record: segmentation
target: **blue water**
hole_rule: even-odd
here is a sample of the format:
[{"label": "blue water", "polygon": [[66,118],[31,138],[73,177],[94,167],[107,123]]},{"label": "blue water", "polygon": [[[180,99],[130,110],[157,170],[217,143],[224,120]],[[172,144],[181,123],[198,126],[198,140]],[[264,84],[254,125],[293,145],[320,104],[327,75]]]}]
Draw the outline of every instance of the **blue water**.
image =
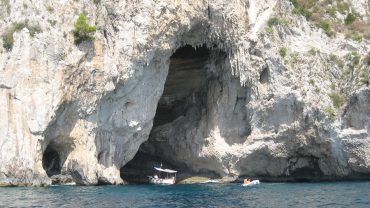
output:
[{"label": "blue water", "polygon": [[85,186],[61,186],[42,188],[21,187],[13,188],[0,188],[0,207],[102,207],[106,208],[111,207],[210,207],[317,207],[370,207],[370,182],[332,182],[330,183],[261,183],[260,185],[252,187],[243,187],[238,184],[206,184],[165,186],[143,185],[107,186],[83,187]]}]

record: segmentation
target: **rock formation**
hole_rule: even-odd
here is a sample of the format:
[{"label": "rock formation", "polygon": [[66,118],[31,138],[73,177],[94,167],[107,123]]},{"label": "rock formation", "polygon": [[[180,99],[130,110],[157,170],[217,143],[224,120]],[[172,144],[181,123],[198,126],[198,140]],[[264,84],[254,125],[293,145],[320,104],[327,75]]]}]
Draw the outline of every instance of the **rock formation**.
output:
[{"label": "rock formation", "polygon": [[[331,38],[300,15],[293,12],[294,7],[289,0],[238,0],[234,1],[216,0],[187,1],[183,0],[133,1],[17,1],[1,1],[0,31],[5,31],[22,21],[39,27],[25,27],[12,33],[14,42],[11,48],[0,48],[0,185],[49,185],[54,174],[71,175],[76,184],[121,184],[120,169],[133,159],[138,150],[166,160],[191,173],[215,174],[224,178],[235,178],[246,175],[281,179],[310,178],[315,179],[370,178],[370,87],[360,83],[360,78],[368,83],[368,66],[364,58],[369,50],[369,40],[357,42],[339,36]],[[73,38],[73,24],[83,10],[97,28],[94,39],[75,45]],[[369,6],[363,1],[353,5],[366,20],[369,14]],[[283,18],[288,24],[278,24],[266,31],[268,21],[275,16]],[[360,56],[357,64],[352,63]]]}]

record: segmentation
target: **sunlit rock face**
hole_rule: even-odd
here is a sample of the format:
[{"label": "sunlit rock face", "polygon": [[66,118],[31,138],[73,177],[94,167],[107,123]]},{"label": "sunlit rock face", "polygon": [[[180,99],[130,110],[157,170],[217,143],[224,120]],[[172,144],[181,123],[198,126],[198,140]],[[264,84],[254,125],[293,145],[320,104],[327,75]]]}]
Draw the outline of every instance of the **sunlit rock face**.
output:
[{"label": "sunlit rock face", "polygon": [[[210,174],[231,179],[246,175],[278,179],[315,179],[368,178],[370,170],[369,87],[358,84],[358,74],[369,69],[364,60],[350,74],[331,58],[333,54],[341,58],[354,51],[364,56],[369,50],[368,43],[348,41],[340,37],[331,39],[320,30],[313,27],[302,17],[292,13],[292,4],[288,1],[267,0],[261,1],[249,0],[231,1],[220,0],[206,1],[101,1],[98,5],[88,0],[78,1],[15,1],[0,13],[0,31],[4,31],[27,16],[29,21],[40,25],[41,31],[33,36],[27,28],[13,33],[14,43],[12,50],[0,49],[0,185],[48,185],[64,177],[85,185],[122,183],[119,170],[132,160],[139,149],[144,155],[168,162],[184,172]],[[92,41],[86,41],[76,46],[73,39],[73,24],[82,10],[87,13],[91,24],[96,24],[97,30]],[[290,23],[276,26],[272,33],[265,30],[268,19],[278,14]],[[346,99],[342,106],[335,108],[329,94],[334,92],[341,93]],[[284,59],[277,51],[287,47],[288,54]],[[309,53],[311,48],[320,48],[320,53]],[[51,15],[49,6],[56,8]],[[367,7],[360,3],[353,7]]]}]

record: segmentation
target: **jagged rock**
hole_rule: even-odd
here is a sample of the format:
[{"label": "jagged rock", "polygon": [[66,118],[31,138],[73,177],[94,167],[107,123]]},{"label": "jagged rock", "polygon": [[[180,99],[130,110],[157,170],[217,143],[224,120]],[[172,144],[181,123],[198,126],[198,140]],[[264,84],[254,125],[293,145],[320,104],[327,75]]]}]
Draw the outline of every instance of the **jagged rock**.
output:
[{"label": "jagged rock", "polygon": [[[218,174],[226,179],[246,175],[281,177],[350,177],[369,174],[369,111],[368,106],[369,86],[357,92],[359,72],[369,69],[363,62],[348,76],[348,64],[339,62],[355,49],[363,56],[369,51],[369,44],[365,41],[358,43],[340,38],[329,38],[320,30],[309,24],[304,17],[293,14],[290,1],[264,0],[227,1],[223,0],[201,1],[101,1],[98,5],[91,1],[16,1],[9,5],[10,14],[0,6],[0,31],[6,31],[15,22],[24,21],[27,14],[30,22],[39,24],[42,30],[32,37],[28,27],[14,33],[14,44],[11,50],[0,48],[0,185],[46,185],[52,183],[46,173],[70,173],[76,184],[121,184],[120,169],[132,159],[139,149],[176,164],[185,171]],[[76,46],[73,39],[73,24],[83,10],[87,13],[91,24],[96,23],[98,29],[92,41],[86,41]],[[205,48],[206,53],[202,59],[191,57],[185,63],[170,57],[184,45]],[[342,115],[342,109],[324,110],[333,105],[329,95],[334,90],[352,99],[344,105],[346,110]],[[290,24],[275,26],[272,34],[265,32],[266,23],[273,15],[282,15]],[[287,47],[287,57],[282,58],[277,51]],[[173,112],[169,114],[158,112],[157,105]],[[311,48],[321,49],[316,54],[309,54]],[[354,7],[369,7],[362,1]],[[52,153],[54,160],[45,155],[50,149]],[[55,8],[52,15],[48,10],[48,5]],[[57,161],[61,164],[47,167]]]},{"label": "jagged rock", "polygon": [[58,175],[54,175],[50,177],[52,181],[52,184],[57,185],[73,184],[74,183],[73,179],[71,175],[64,175],[60,174]]}]

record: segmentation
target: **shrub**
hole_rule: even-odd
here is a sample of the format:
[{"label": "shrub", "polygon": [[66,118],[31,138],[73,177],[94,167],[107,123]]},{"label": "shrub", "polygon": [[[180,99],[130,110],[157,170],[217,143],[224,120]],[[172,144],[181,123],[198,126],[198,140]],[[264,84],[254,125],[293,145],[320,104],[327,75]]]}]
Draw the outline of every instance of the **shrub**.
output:
[{"label": "shrub", "polygon": [[347,14],[347,15],[344,21],[346,25],[352,24],[356,19],[356,16],[354,14],[351,13]]},{"label": "shrub", "polygon": [[331,90],[335,90],[336,88],[335,84],[333,83],[331,83],[330,88]]},{"label": "shrub", "polygon": [[[368,30],[370,22],[367,19],[359,18],[360,17],[354,10],[350,8],[350,4],[349,1],[339,0],[288,0],[294,5],[293,13],[300,14],[306,17],[306,19],[312,21],[314,24],[323,29],[326,34],[330,37],[335,36],[337,31],[347,33],[351,33],[356,30],[359,34],[355,34],[347,36],[356,41],[360,41],[364,38],[370,40],[370,34]],[[343,24],[340,24],[337,17],[338,12],[344,17]],[[323,21],[326,17],[327,19]]]},{"label": "shrub", "polygon": [[49,13],[53,13],[54,12],[54,8],[50,5],[47,6],[47,10]]},{"label": "shrub", "polygon": [[274,31],[272,27],[266,27],[266,29],[265,29],[267,33],[272,34]]},{"label": "shrub", "polygon": [[333,33],[330,28],[330,24],[329,22],[325,20],[321,20],[318,25],[318,27],[324,30],[325,34],[329,36],[330,37],[332,37],[334,35],[334,31]]},{"label": "shrub", "polygon": [[311,48],[308,52],[309,54],[314,56],[315,55],[318,53],[318,50],[314,49],[316,48]]},{"label": "shrub", "polygon": [[34,37],[36,33],[40,33],[42,30],[39,24],[35,24],[33,25],[28,25],[27,27],[30,33],[30,36],[33,37]]},{"label": "shrub", "polygon": [[13,46],[14,42],[13,36],[14,32],[16,32],[22,30],[23,28],[27,28],[29,30],[31,37],[35,37],[33,36],[37,33],[39,33],[42,31],[40,26],[38,25],[40,24],[30,24],[27,19],[26,21],[17,22],[13,23],[3,34],[2,36],[3,42],[3,47],[8,50],[11,50]]},{"label": "shrub", "polygon": [[290,55],[291,57],[293,62],[297,62],[299,58],[299,53],[298,52],[294,52]]},{"label": "shrub", "polygon": [[87,22],[87,18],[86,14],[82,13],[81,13],[78,18],[74,25],[74,29],[73,32],[75,40],[75,44],[78,44],[85,40],[91,40],[93,39],[93,35],[96,30],[96,27],[94,26],[89,25]]},{"label": "shrub", "polygon": [[12,24],[14,25],[12,25],[15,31],[19,31],[26,27],[28,25],[28,21],[24,21],[20,22],[16,22]]},{"label": "shrub", "polygon": [[328,21],[324,20],[322,20],[321,22],[320,20],[319,27],[321,28],[325,31],[330,30],[330,25]]},{"label": "shrub", "polygon": [[331,93],[328,94],[328,95],[331,99],[334,107],[336,108],[340,108],[345,102],[345,98],[341,95],[339,93],[333,92]]},{"label": "shrub", "polygon": [[357,34],[356,34],[351,38],[354,40],[358,42],[361,42],[363,38],[361,35]]},{"label": "shrub", "polygon": [[330,106],[326,108],[325,107],[324,112],[331,118],[335,117],[335,110],[331,107]]},{"label": "shrub", "polygon": [[309,19],[311,17],[312,13],[308,10],[307,11],[306,7],[310,7],[314,6],[311,4],[316,1],[308,1],[308,3],[304,4],[303,2],[303,4],[297,0],[290,0],[290,1],[293,5],[295,8],[293,9],[293,13],[297,14],[301,14],[302,15],[307,19]]},{"label": "shrub", "polygon": [[3,43],[3,47],[8,50],[12,50],[11,49],[13,46],[14,42],[13,35],[14,31],[10,30],[7,30],[2,36]]},{"label": "shrub", "polygon": [[352,60],[353,66],[355,66],[359,65],[361,58],[359,53],[357,52],[352,52],[353,59]]},{"label": "shrub", "polygon": [[312,79],[310,79],[309,82],[309,84],[314,85],[315,83],[316,82]]},{"label": "shrub", "polygon": [[279,25],[279,19],[277,17],[273,17],[269,19],[267,23],[269,27],[276,26],[274,25]]},{"label": "shrub", "polygon": [[273,17],[269,19],[267,23],[269,27],[275,26],[278,25],[284,25],[288,23],[287,20],[281,19],[277,17]]},{"label": "shrub", "polygon": [[279,49],[279,53],[282,58],[286,57],[287,53],[287,49],[284,47],[283,47]]},{"label": "shrub", "polygon": [[336,8],[332,6],[332,7],[327,8],[326,12],[331,16],[331,17],[336,18],[336,13],[337,9]]},{"label": "shrub", "polygon": [[369,71],[366,69],[364,69],[360,75],[360,80],[359,78],[360,85],[369,85]]},{"label": "shrub", "polygon": [[309,19],[311,17],[312,13],[303,7],[299,6],[299,7],[294,8],[293,13],[297,14],[301,14],[303,16],[307,19]]},{"label": "shrub", "polygon": [[354,40],[358,42],[361,42],[363,38],[357,31],[352,31],[349,33],[347,33],[345,37],[348,39],[350,39]]}]

